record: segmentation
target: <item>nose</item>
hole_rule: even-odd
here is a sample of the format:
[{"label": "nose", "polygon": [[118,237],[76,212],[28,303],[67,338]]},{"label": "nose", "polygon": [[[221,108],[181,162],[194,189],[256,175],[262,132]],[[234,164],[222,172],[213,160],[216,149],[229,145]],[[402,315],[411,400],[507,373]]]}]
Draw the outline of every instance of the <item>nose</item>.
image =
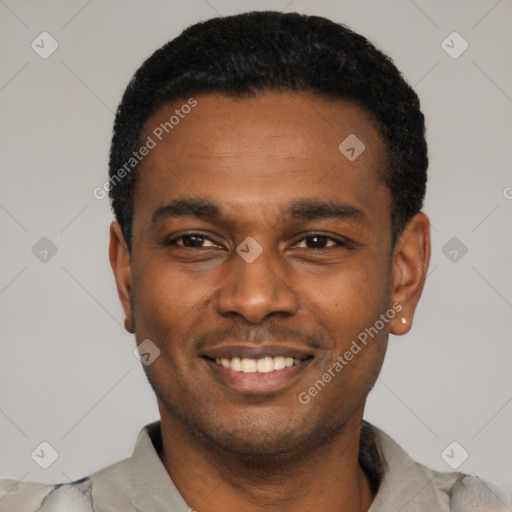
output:
[{"label": "nose", "polygon": [[219,314],[223,316],[241,316],[250,323],[257,324],[270,315],[277,314],[288,316],[296,314],[299,306],[299,299],[296,292],[292,289],[290,276],[284,264],[278,260],[278,256],[273,254],[268,250],[264,250],[252,263],[247,261],[237,254],[233,254],[231,266],[229,270],[229,277],[223,281],[217,295],[216,305]]}]

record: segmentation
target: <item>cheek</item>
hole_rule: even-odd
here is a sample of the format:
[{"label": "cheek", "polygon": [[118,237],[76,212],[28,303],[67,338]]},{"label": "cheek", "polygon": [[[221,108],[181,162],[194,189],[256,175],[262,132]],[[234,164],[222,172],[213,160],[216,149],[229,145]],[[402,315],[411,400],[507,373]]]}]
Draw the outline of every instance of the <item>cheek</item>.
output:
[{"label": "cheek", "polygon": [[381,309],[386,307],[389,294],[387,283],[389,278],[387,274],[388,270],[385,265],[369,256],[365,256],[361,254],[349,260],[335,272],[331,272],[322,276],[308,276],[302,284],[303,298],[314,305],[324,319],[334,323],[340,322],[344,324],[348,321],[355,325],[364,325],[373,320],[375,315],[379,313]]},{"label": "cheek", "polygon": [[137,341],[149,339],[160,348],[160,356],[145,369],[152,375],[154,381],[165,387],[172,382],[174,387],[179,386],[184,372],[190,371],[190,365],[194,362],[193,341],[194,327],[201,309],[200,302],[204,294],[198,286],[191,285],[190,281],[184,278],[182,273],[170,270],[170,265],[165,263],[153,261],[140,266],[142,271],[135,274],[134,280],[136,284],[133,288]]},{"label": "cheek", "polygon": [[386,284],[388,278],[386,269],[384,264],[368,256],[352,262],[337,274],[326,280],[322,286],[310,286],[305,305],[310,307],[317,318],[317,323],[326,338],[329,349],[328,358],[319,365],[314,381],[323,377],[329,380],[329,375],[323,375],[330,370],[334,375],[331,389],[333,393],[340,393],[339,400],[345,400],[347,390],[357,396],[372,385],[382,364],[387,346],[389,323],[380,321],[380,315],[386,313],[389,307],[389,295]]},{"label": "cheek", "polygon": [[190,274],[164,261],[158,261],[152,260],[139,265],[140,271],[134,270],[133,291],[138,311],[149,317],[161,317],[164,323],[170,323],[171,319],[176,322],[176,318],[198,310],[208,289],[208,280],[204,277],[196,279],[192,278]]},{"label": "cheek", "polygon": [[166,270],[165,265],[151,263],[140,265],[141,272],[134,271],[134,275],[132,292],[134,300],[134,313],[136,328],[136,335],[138,340],[150,339],[159,346],[161,351],[166,351],[169,340],[182,337],[179,330],[186,328],[187,316],[194,308],[194,302],[184,291],[183,283],[180,274],[172,274]]}]

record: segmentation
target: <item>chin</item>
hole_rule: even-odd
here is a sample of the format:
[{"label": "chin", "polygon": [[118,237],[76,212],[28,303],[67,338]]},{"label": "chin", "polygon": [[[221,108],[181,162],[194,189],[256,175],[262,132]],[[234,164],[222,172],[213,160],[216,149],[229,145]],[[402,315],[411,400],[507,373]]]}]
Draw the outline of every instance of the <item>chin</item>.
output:
[{"label": "chin", "polygon": [[296,436],[295,432],[286,432],[278,433],[267,428],[265,429],[256,429],[246,432],[242,432],[224,431],[220,436],[217,432],[210,436],[208,439],[225,452],[234,455],[252,457],[276,457],[285,455],[294,452],[305,441],[298,439],[293,439],[292,436]]},{"label": "chin", "polygon": [[195,419],[189,418],[189,431],[194,432],[198,438],[210,449],[215,448],[225,454],[230,454],[253,465],[262,462],[268,470],[274,463],[279,464],[316,453],[319,447],[329,442],[344,426],[339,424],[331,425],[324,421],[311,422],[312,418],[283,418],[282,414],[276,418],[267,416],[255,419],[253,415],[236,422],[231,418],[215,419],[205,422],[204,417]]},{"label": "chin", "polygon": [[[184,432],[202,444],[206,449],[215,451],[220,454],[231,454],[252,463],[265,460],[266,467],[270,467],[273,460],[278,463],[313,454],[322,446],[329,443],[345,426],[344,415],[329,416],[307,412],[303,407],[298,410],[289,410],[286,415],[281,407],[266,409],[262,403],[242,412],[233,410],[226,414],[226,409],[219,410],[211,409],[211,404],[203,402],[196,397],[182,400],[183,396],[176,400],[160,392],[154,381],[149,379],[167,417]],[[196,407],[189,407],[192,402]]]}]

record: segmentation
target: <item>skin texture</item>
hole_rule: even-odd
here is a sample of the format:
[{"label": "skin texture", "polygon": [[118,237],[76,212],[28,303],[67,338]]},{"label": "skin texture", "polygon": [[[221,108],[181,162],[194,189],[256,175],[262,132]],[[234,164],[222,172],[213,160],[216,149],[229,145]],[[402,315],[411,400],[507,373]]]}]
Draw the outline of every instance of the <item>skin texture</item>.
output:
[{"label": "skin texture", "polygon": [[[374,497],[357,459],[360,429],[365,401],[383,363],[389,333],[400,335],[409,331],[426,276],[430,255],[429,220],[423,213],[414,217],[391,248],[390,193],[377,175],[383,164],[384,145],[370,116],[356,105],[304,93],[266,92],[255,98],[234,99],[217,94],[197,96],[197,106],[144,157],[135,196],[131,258],[118,223],[111,224],[110,258],[129,332],[134,332],[138,343],[149,338],[161,351],[160,357],[144,368],[157,395],[162,424],[162,461],[185,501],[199,512],[264,511],[367,511]],[[310,358],[293,374],[265,390],[244,376],[234,381],[203,356],[223,350],[258,354],[269,346],[276,350],[294,350]],[[305,405],[296,398],[321,378],[364,329],[373,324],[397,302],[403,309]],[[287,214],[288,203],[305,199],[342,202],[360,213],[340,218],[308,219]],[[153,218],[156,211],[175,199],[202,198],[219,204],[221,218],[214,220],[189,216]],[[351,133],[365,143],[365,151],[354,161],[349,161],[337,147]],[[147,123],[145,138],[186,101],[176,101],[161,108]],[[249,236],[261,246],[262,253],[249,264],[235,250]],[[193,233],[206,237],[175,240],[178,236]]]}]

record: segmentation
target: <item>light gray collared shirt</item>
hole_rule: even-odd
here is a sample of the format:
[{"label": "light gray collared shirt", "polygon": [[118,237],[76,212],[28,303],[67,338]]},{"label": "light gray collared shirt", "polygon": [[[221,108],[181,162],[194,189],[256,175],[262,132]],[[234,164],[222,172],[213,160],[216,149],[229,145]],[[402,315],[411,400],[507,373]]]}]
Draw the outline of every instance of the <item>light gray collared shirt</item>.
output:
[{"label": "light gray collared shirt", "polygon": [[[144,427],[138,435],[133,455],[71,484],[49,485],[11,480],[0,480],[0,512],[187,512],[191,510],[173,483],[158,455],[161,445],[160,422],[154,422]],[[449,512],[452,491],[457,481],[459,486],[465,475],[456,472],[446,473],[436,472],[412,460],[398,444],[376,427],[366,424],[373,436],[378,449],[374,449],[375,466],[382,466],[382,476],[376,497],[368,512]]]}]

